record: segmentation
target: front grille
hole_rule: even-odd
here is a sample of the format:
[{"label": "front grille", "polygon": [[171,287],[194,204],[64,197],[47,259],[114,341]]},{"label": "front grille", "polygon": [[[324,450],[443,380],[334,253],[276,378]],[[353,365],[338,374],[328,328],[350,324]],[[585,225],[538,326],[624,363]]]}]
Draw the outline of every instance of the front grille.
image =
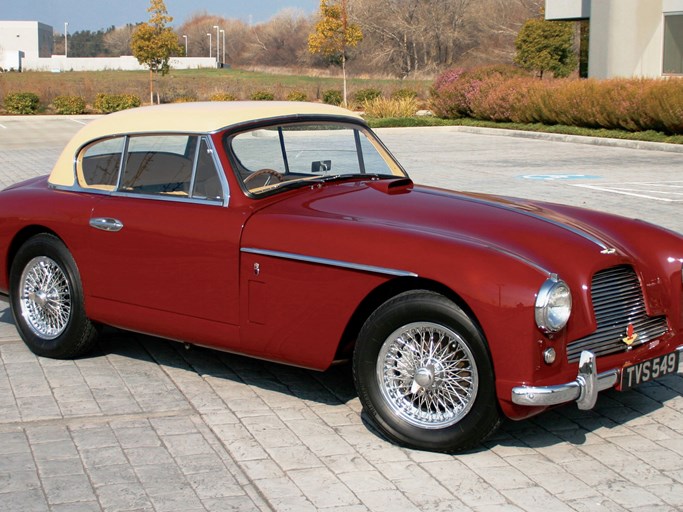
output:
[{"label": "front grille", "polygon": [[622,340],[626,335],[629,322],[633,325],[634,331],[638,336],[632,347],[646,343],[664,334],[668,330],[666,316],[651,317],[647,316],[641,287],[635,271],[629,266],[619,266],[598,272],[593,276],[591,291],[593,307],[597,323],[597,330],[588,336],[568,344],[567,355],[569,363],[578,361],[583,350],[589,350],[597,356],[602,356],[626,351],[630,348]]}]

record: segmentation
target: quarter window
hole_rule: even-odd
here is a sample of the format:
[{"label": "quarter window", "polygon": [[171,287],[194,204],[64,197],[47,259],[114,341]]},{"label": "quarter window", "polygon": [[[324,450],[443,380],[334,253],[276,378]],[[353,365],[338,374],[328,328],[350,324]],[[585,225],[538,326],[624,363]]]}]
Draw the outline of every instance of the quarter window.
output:
[{"label": "quarter window", "polygon": [[81,156],[78,163],[79,171],[78,176],[80,186],[87,188],[95,188],[105,190],[114,190],[116,186],[121,162],[121,157],[123,150],[125,140],[123,136],[115,138],[102,140],[89,145],[81,152]]}]

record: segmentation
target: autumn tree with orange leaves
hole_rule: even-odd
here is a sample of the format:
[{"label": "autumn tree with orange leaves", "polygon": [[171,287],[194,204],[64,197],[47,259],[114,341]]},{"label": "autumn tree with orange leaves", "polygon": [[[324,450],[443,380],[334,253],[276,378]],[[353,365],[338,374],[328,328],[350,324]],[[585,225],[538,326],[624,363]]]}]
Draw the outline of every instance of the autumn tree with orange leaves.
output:
[{"label": "autumn tree with orange leaves", "polygon": [[169,62],[171,55],[183,55],[183,50],[178,41],[178,37],[172,29],[167,26],[173,19],[168,13],[163,0],[150,0],[150,7],[146,10],[151,14],[148,22],[139,24],[132,35],[131,48],[133,54],[137,59],[139,63],[148,66],[150,73],[149,79],[150,91],[150,101],[154,104],[154,75],[160,73],[163,77],[170,69]]},{"label": "autumn tree with orange leaves", "polygon": [[347,6],[347,0],[320,0],[320,20],[315,24],[314,32],[309,35],[308,41],[309,51],[313,53],[321,54],[332,62],[339,63],[342,69],[343,81],[343,95],[344,107],[347,103],[346,62],[348,58],[347,50],[356,46],[363,38],[362,32],[357,24],[349,22]]}]

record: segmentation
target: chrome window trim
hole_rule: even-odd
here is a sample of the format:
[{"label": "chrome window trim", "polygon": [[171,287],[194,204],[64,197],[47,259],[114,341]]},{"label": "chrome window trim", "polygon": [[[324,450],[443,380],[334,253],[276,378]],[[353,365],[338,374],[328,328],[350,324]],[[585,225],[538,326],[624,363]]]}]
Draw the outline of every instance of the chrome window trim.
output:
[{"label": "chrome window trim", "polygon": [[419,277],[416,273],[409,271],[356,263],[344,261],[305,255],[280,251],[254,248],[241,248],[241,252],[297,261],[312,263],[365,272],[387,275],[395,277]]},{"label": "chrome window trim", "polygon": [[[99,195],[148,199],[170,202],[177,202],[225,207],[229,206],[230,194],[230,189],[225,172],[217,156],[216,147],[210,134],[205,133],[155,132],[146,132],[125,134],[117,134],[90,141],[82,146],[76,151],[73,163],[74,167],[74,186],[56,185],[49,185],[52,189],[76,192],[82,192]],[[211,153],[211,157],[223,190],[223,200],[219,201],[189,197],[178,197],[156,194],[129,193],[120,190],[120,185],[122,178],[130,138],[137,136],[180,136],[197,137],[198,141],[194,156],[191,183],[193,188],[197,164],[198,152],[202,139],[206,141],[207,146]],[[77,173],[78,157],[85,147],[100,141],[111,139],[119,137],[124,137],[123,146],[117,179],[116,189],[111,191],[102,190],[94,188],[83,187],[79,182]]]}]

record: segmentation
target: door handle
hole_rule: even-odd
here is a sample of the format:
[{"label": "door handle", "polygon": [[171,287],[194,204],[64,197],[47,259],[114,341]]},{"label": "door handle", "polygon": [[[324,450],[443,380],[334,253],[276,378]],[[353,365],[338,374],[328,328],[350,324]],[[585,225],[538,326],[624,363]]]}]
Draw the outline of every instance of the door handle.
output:
[{"label": "door handle", "polygon": [[111,218],[91,218],[89,221],[89,225],[94,228],[99,229],[105,231],[114,232],[118,232],[124,227],[122,222],[117,219]]}]

